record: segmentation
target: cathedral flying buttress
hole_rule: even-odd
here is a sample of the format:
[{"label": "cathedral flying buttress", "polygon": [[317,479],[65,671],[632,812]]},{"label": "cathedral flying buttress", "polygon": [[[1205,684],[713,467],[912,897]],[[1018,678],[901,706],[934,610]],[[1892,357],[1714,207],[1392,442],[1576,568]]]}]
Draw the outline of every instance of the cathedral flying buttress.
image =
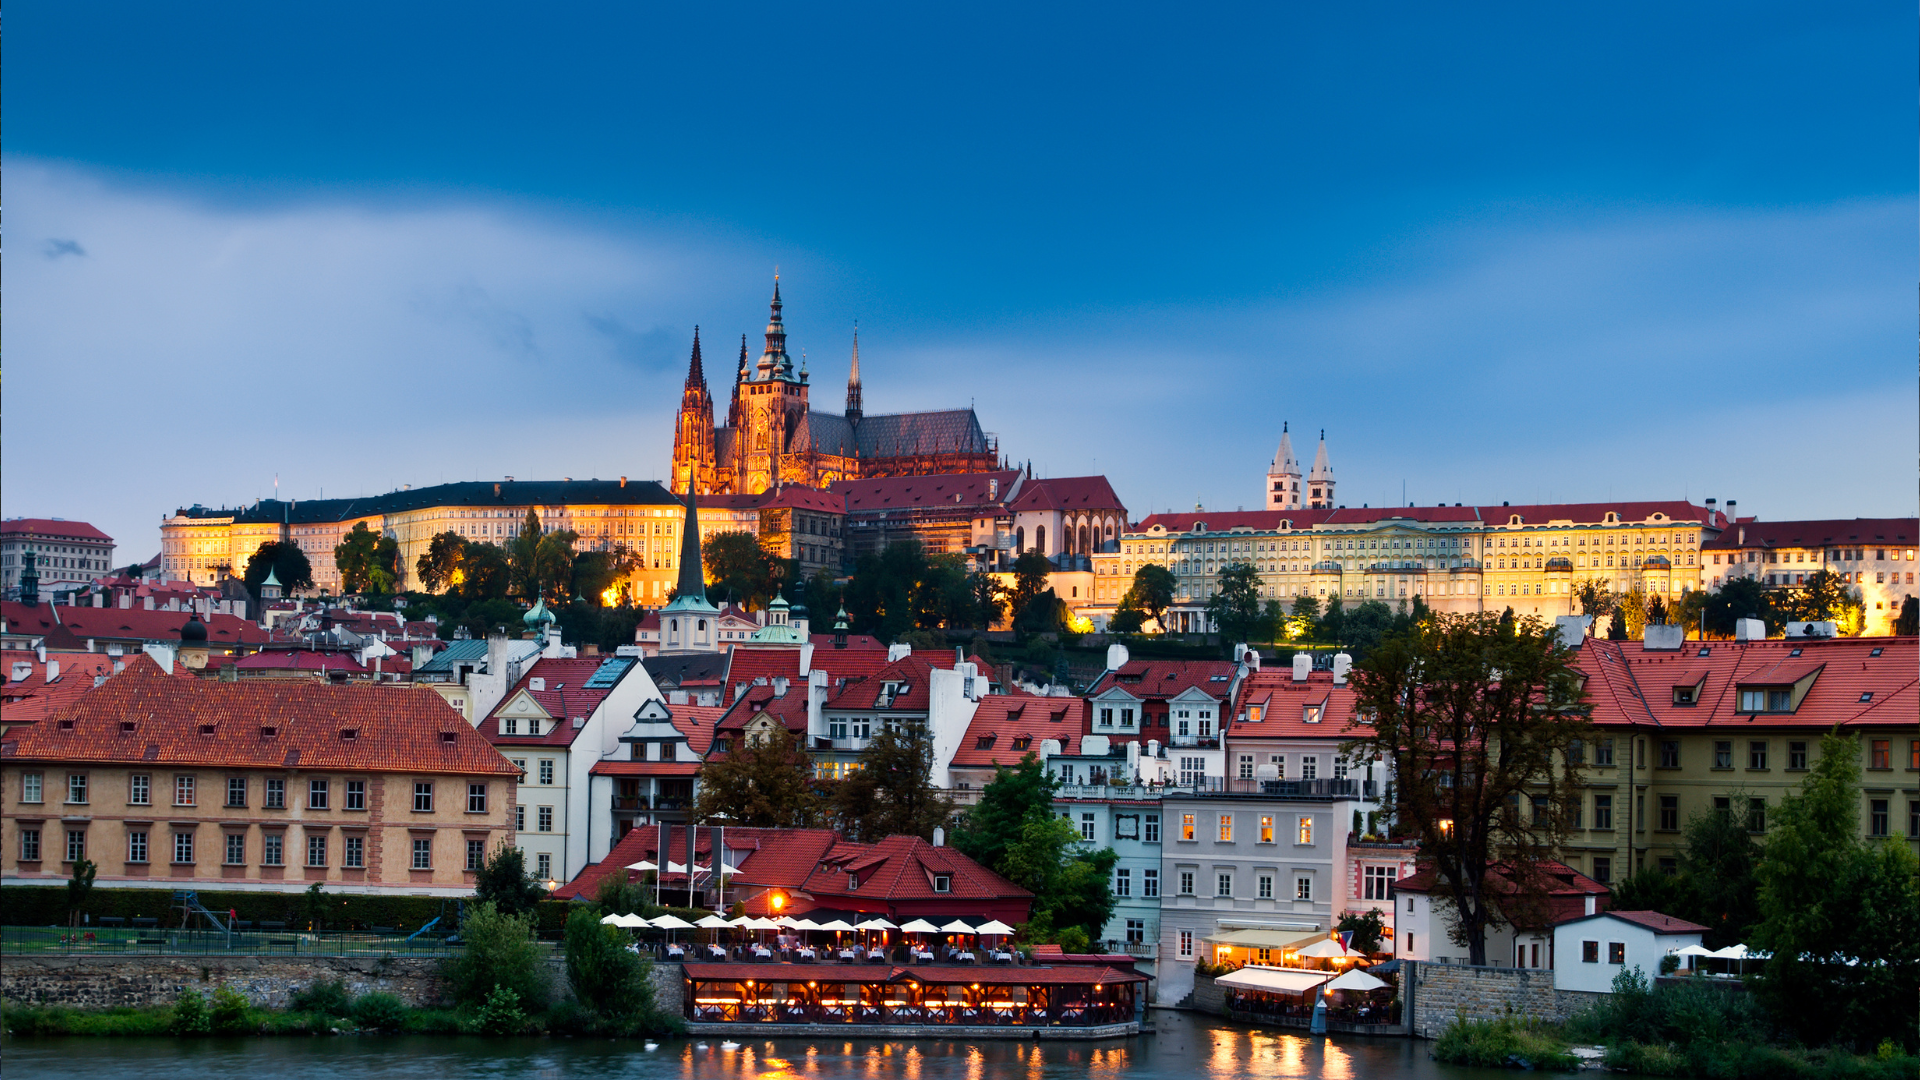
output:
[{"label": "cathedral flying buttress", "polygon": [[836,481],[871,477],[979,472],[1001,468],[996,439],[984,433],[972,408],[868,416],[864,410],[857,327],[854,334],[845,412],[839,415],[811,409],[809,376],[804,362],[796,371],[787,349],[779,282],[776,276],[762,355],[750,365],[747,341],[743,335],[725,425],[716,425],[696,328],[674,439],[671,487],[680,492],[691,486],[701,494],[757,494],[792,483],[821,489]]}]

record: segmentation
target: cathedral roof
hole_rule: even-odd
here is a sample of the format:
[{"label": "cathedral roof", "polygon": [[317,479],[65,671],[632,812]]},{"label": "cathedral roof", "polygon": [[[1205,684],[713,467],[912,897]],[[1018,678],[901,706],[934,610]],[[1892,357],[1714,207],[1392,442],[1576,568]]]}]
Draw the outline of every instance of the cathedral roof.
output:
[{"label": "cathedral roof", "polygon": [[1120,509],[1124,514],[1124,506],[1104,476],[1029,479],[1022,486],[1019,494],[1010,505],[1010,509],[1017,511]]},{"label": "cathedral roof", "polygon": [[1283,432],[1276,455],[1269,471],[1269,475],[1278,475],[1299,476],[1301,471],[1291,443],[1287,426],[1283,421]]},{"label": "cathedral roof", "polygon": [[986,453],[990,449],[973,408],[864,416],[854,428],[861,456],[870,458],[937,453]]}]

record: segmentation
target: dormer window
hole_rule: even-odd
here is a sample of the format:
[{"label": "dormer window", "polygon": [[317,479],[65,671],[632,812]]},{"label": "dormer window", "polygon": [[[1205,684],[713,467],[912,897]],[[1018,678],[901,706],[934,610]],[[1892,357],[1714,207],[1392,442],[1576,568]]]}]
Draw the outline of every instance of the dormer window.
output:
[{"label": "dormer window", "polygon": [[951,875],[947,874],[935,874],[933,877],[933,891],[937,893],[951,893]]},{"label": "dormer window", "polygon": [[976,749],[985,750],[992,749],[997,738],[993,735],[984,735],[977,737]]},{"label": "dormer window", "polygon": [[1787,687],[1742,687],[1739,692],[1739,712],[1760,713],[1764,712],[1783,713],[1792,711],[1792,690]]},{"label": "dormer window", "polygon": [[1698,686],[1675,686],[1672,690],[1673,705],[1688,706],[1697,704]]},{"label": "dormer window", "polygon": [[1320,722],[1322,717],[1322,710],[1323,706],[1317,705],[1308,705],[1303,708],[1303,714],[1302,718],[1304,723],[1312,724],[1316,724]]},{"label": "dormer window", "polygon": [[517,718],[508,717],[501,720],[501,735],[515,735],[519,734],[519,722]]},{"label": "dormer window", "polygon": [[847,887],[848,891],[857,891],[859,884],[858,874],[852,873],[847,874]]},{"label": "dormer window", "polygon": [[1012,742],[1011,747],[1015,750],[1026,750],[1030,748],[1031,744],[1031,737],[1023,735],[1015,738]]}]

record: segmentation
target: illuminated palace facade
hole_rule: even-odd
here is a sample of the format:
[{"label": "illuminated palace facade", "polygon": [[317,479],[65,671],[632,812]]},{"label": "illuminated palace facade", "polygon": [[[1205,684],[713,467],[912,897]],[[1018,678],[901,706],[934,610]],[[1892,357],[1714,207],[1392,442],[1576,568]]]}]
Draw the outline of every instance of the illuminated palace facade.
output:
[{"label": "illuminated palace facade", "polygon": [[676,493],[695,488],[701,495],[758,494],[790,483],[820,489],[838,481],[882,477],[986,472],[1002,468],[995,439],[983,432],[973,408],[877,415],[864,413],[856,330],[844,415],[814,410],[809,399],[809,377],[804,362],[796,372],[787,350],[779,285],[776,277],[762,355],[751,367],[744,335],[724,425],[716,426],[713,400],[707,387],[697,327],[675,432],[670,486]]},{"label": "illuminated palace facade", "polygon": [[342,586],[333,551],[358,524],[397,540],[400,555],[398,589],[418,589],[415,563],[437,533],[453,532],[471,541],[504,545],[519,533],[531,509],[545,531],[564,528],[578,533],[575,551],[611,550],[620,545],[640,556],[641,567],[622,585],[630,602],[657,607],[677,579],[681,502],[656,482],[617,480],[516,481],[510,477],[502,481],[461,482],[401,490],[367,498],[297,501],[261,500],[248,507],[214,509],[198,506],[177,510],[162,523],[162,571],[166,577],[210,586],[227,576],[242,576],[249,558],[264,541],[293,542],[309,559],[316,589],[338,594]]},{"label": "illuminated palace facade", "polygon": [[1297,596],[1353,604],[1376,599],[1397,605],[1417,597],[1438,611],[1512,610],[1545,618],[1580,612],[1575,586],[1590,578],[1619,593],[1635,589],[1671,601],[1706,584],[1701,548],[1729,526],[1726,515],[1712,507],[1674,501],[1579,504],[1302,509],[1152,515],[1125,532],[1115,552],[1095,554],[1094,604],[1084,610],[1090,615],[1113,611],[1140,566],[1155,563],[1172,570],[1177,583],[1169,630],[1200,633],[1207,625],[1204,609],[1223,566],[1250,563],[1260,578],[1260,596],[1290,606]]}]

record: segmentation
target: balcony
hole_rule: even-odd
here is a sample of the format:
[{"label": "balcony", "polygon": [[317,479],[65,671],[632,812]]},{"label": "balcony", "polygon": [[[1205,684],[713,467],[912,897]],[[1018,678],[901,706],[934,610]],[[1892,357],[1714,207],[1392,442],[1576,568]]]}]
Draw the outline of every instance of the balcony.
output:
[{"label": "balcony", "polygon": [[1105,951],[1111,954],[1120,954],[1143,959],[1155,959],[1157,955],[1157,941],[1144,941],[1132,942],[1109,939],[1102,943]]},{"label": "balcony", "polygon": [[1373,800],[1378,798],[1380,785],[1373,782],[1354,779],[1278,780],[1207,777],[1190,783],[1169,785],[1162,790],[1162,795],[1169,798],[1232,795],[1285,799],[1324,801],[1339,799],[1356,799]]},{"label": "balcony", "polygon": [[1119,800],[1157,800],[1162,796],[1163,787],[1145,784],[1092,784],[1063,784],[1055,791],[1055,797],[1063,799]]},{"label": "balcony", "polygon": [[1218,749],[1221,743],[1217,736],[1207,736],[1173,735],[1167,744],[1174,749]]}]

